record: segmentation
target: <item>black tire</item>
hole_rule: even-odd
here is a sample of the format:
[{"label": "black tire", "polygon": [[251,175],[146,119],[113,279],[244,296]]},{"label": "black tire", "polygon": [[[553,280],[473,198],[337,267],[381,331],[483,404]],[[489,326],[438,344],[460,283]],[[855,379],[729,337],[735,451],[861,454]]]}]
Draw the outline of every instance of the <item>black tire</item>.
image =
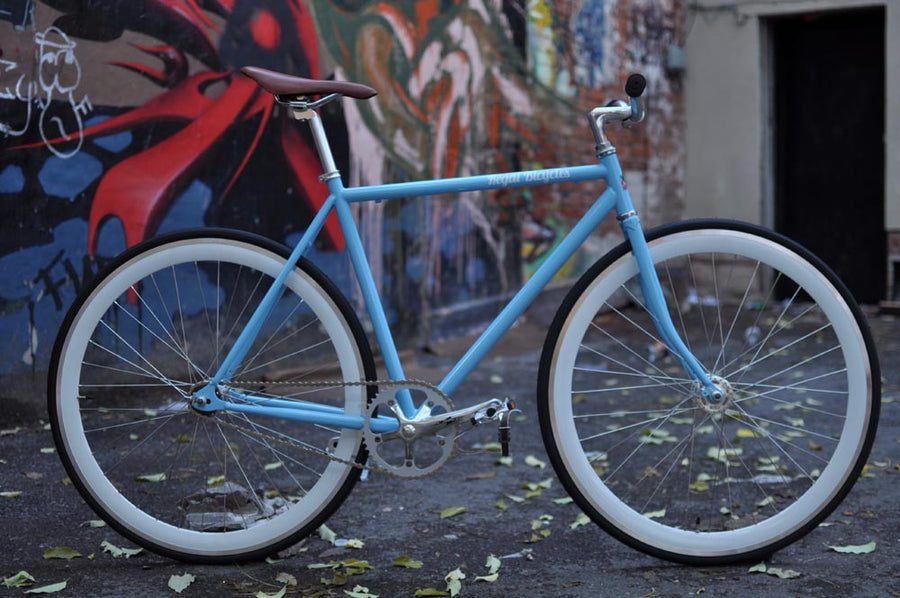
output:
[{"label": "black tire", "polygon": [[[191,389],[215,368],[239,329],[290,250],[256,235],[231,230],[201,229],[162,236],[130,248],[99,273],[76,299],[63,322],[52,354],[48,383],[48,408],[56,446],[70,479],[89,505],[114,529],[137,544],[165,556],[190,562],[226,563],[260,559],[288,547],[317,529],[343,502],[359,478],[360,470],[301,450],[299,439],[316,449],[330,448],[343,458],[363,465],[367,457],[360,432],[333,431],[294,422],[230,414],[199,415],[187,407]],[[307,260],[301,260],[285,284],[287,288],[266,327],[246,359],[246,376],[263,379],[253,392],[286,399],[290,386],[274,384],[274,379],[332,380],[351,370],[355,379],[375,380],[376,372],[369,344],[354,310],[327,277]],[[362,386],[340,390],[336,399],[363,412],[376,389]],[[158,449],[159,462],[134,453]],[[225,320],[233,317],[235,326],[226,333]],[[204,538],[195,546],[183,539]],[[222,467],[219,477],[207,466]],[[194,262],[186,258],[199,250]]]},{"label": "black tire", "polygon": [[[538,377],[538,409],[543,439],[556,473],[573,500],[600,527],[629,546],[660,558],[699,566],[755,561],[793,542],[815,528],[846,496],[861,472],[874,440],[880,407],[880,374],[875,346],[864,317],[850,293],[827,266],[803,247],[767,229],[735,221],[697,220],[657,228],[646,234],[675,326],[705,369],[729,385],[728,405],[720,412],[703,403],[678,361],[658,339],[632,275],[636,270],[628,242],[620,245],[586,271],[564,300],[546,336]],[[787,273],[777,277],[772,267],[779,265],[804,282],[804,291]],[[717,293],[703,295],[703,270]],[[739,298],[723,289],[732,282],[745,293]],[[612,340],[613,334],[625,331],[624,345]]]}]

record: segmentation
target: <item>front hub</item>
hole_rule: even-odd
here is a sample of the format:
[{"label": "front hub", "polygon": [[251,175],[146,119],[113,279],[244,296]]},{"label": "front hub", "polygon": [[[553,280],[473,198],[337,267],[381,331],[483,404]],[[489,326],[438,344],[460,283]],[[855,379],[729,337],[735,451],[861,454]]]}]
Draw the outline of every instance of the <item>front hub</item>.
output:
[{"label": "front hub", "polygon": [[722,377],[714,375],[710,377],[710,381],[716,386],[719,391],[718,393],[712,393],[708,395],[702,392],[702,387],[698,387],[694,397],[696,403],[706,411],[711,413],[718,412],[724,412],[732,403],[734,399],[734,392],[732,387],[728,381]]}]

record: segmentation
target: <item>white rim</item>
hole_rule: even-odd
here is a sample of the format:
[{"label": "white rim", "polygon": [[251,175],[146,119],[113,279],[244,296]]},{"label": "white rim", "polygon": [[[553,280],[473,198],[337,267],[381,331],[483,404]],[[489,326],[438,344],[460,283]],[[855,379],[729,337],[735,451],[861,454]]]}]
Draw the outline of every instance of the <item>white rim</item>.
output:
[{"label": "white rim", "polygon": [[[242,263],[274,278],[279,272],[284,259],[258,247],[227,239],[187,239],[161,246],[135,257],[108,276],[92,293],[74,320],[61,354],[57,372],[57,401],[59,432],[66,445],[71,463],[95,499],[104,510],[132,532],[170,550],[201,555],[226,555],[250,552],[278,542],[306,524],[331,502],[351,471],[349,467],[333,461],[328,464],[321,477],[302,501],[271,520],[239,531],[207,533],[184,529],[162,522],[139,509],[118,492],[106,477],[94,457],[83,430],[77,397],[81,360],[97,322],[113,301],[135,283],[153,272],[174,262],[207,260]],[[337,308],[312,280],[295,270],[284,283],[304,299],[320,319],[332,340],[338,355],[357,355],[352,335],[346,328]],[[361,432],[344,430],[336,456],[346,460],[354,459],[361,442]],[[347,387],[345,404],[348,414],[361,416],[366,393],[364,389]],[[361,362],[344,359],[341,364],[343,379],[358,380],[364,377]]]},{"label": "white rim", "polygon": [[579,441],[573,417],[571,376],[580,342],[604,298],[638,273],[635,261],[629,253],[608,267],[584,292],[573,307],[562,329],[550,369],[550,413],[555,441],[566,468],[582,496],[611,524],[636,540],[660,550],[687,556],[724,556],[754,551],[791,534],[805,525],[839,492],[859,455],[865,436],[869,417],[870,371],[865,343],[850,309],[825,277],[796,254],[777,243],[740,231],[711,229],[682,232],[663,236],[649,244],[654,263],[689,253],[719,252],[737,254],[775,266],[799,283],[819,304],[834,327],[848,370],[848,409],[840,440],[830,462],[814,485],[797,501],[781,512],[760,523],[736,530],[704,533],[671,528],[643,516],[622,502],[602,483],[591,466]]}]

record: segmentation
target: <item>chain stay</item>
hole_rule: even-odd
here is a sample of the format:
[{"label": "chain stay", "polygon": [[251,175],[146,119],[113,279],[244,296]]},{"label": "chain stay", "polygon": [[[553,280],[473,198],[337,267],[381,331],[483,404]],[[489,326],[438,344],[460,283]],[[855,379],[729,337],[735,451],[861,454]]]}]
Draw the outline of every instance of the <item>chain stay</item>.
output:
[{"label": "chain stay", "polygon": [[[438,394],[449,401],[445,394],[433,384],[420,380],[388,380],[357,381],[332,380],[328,381],[278,381],[256,380],[232,380],[228,386],[291,386],[312,388],[313,387],[363,387],[394,386],[420,387],[425,388]],[[292,447],[317,456],[357,469],[385,474],[394,477],[408,479],[408,476],[402,476],[389,469],[369,464],[362,464],[351,460],[343,459],[325,450],[318,449],[285,439],[277,437],[230,422],[219,419],[219,423],[247,434]]]}]

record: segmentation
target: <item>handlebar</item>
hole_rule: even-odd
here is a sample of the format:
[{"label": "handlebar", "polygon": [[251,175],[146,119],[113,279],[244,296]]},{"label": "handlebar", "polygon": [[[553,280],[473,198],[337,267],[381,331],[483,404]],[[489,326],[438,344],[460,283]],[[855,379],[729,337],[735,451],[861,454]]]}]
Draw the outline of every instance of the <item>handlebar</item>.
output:
[{"label": "handlebar", "polygon": [[646,80],[643,75],[635,73],[629,76],[624,89],[630,100],[629,104],[619,99],[612,101],[607,106],[594,108],[590,113],[588,119],[597,144],[597,155],[600,157],[616,151],[606,137],[603,128],[607,122],[621,122],[626,126],[634,126],[643,120],[645,113],[641,97],[646,87]]}]

